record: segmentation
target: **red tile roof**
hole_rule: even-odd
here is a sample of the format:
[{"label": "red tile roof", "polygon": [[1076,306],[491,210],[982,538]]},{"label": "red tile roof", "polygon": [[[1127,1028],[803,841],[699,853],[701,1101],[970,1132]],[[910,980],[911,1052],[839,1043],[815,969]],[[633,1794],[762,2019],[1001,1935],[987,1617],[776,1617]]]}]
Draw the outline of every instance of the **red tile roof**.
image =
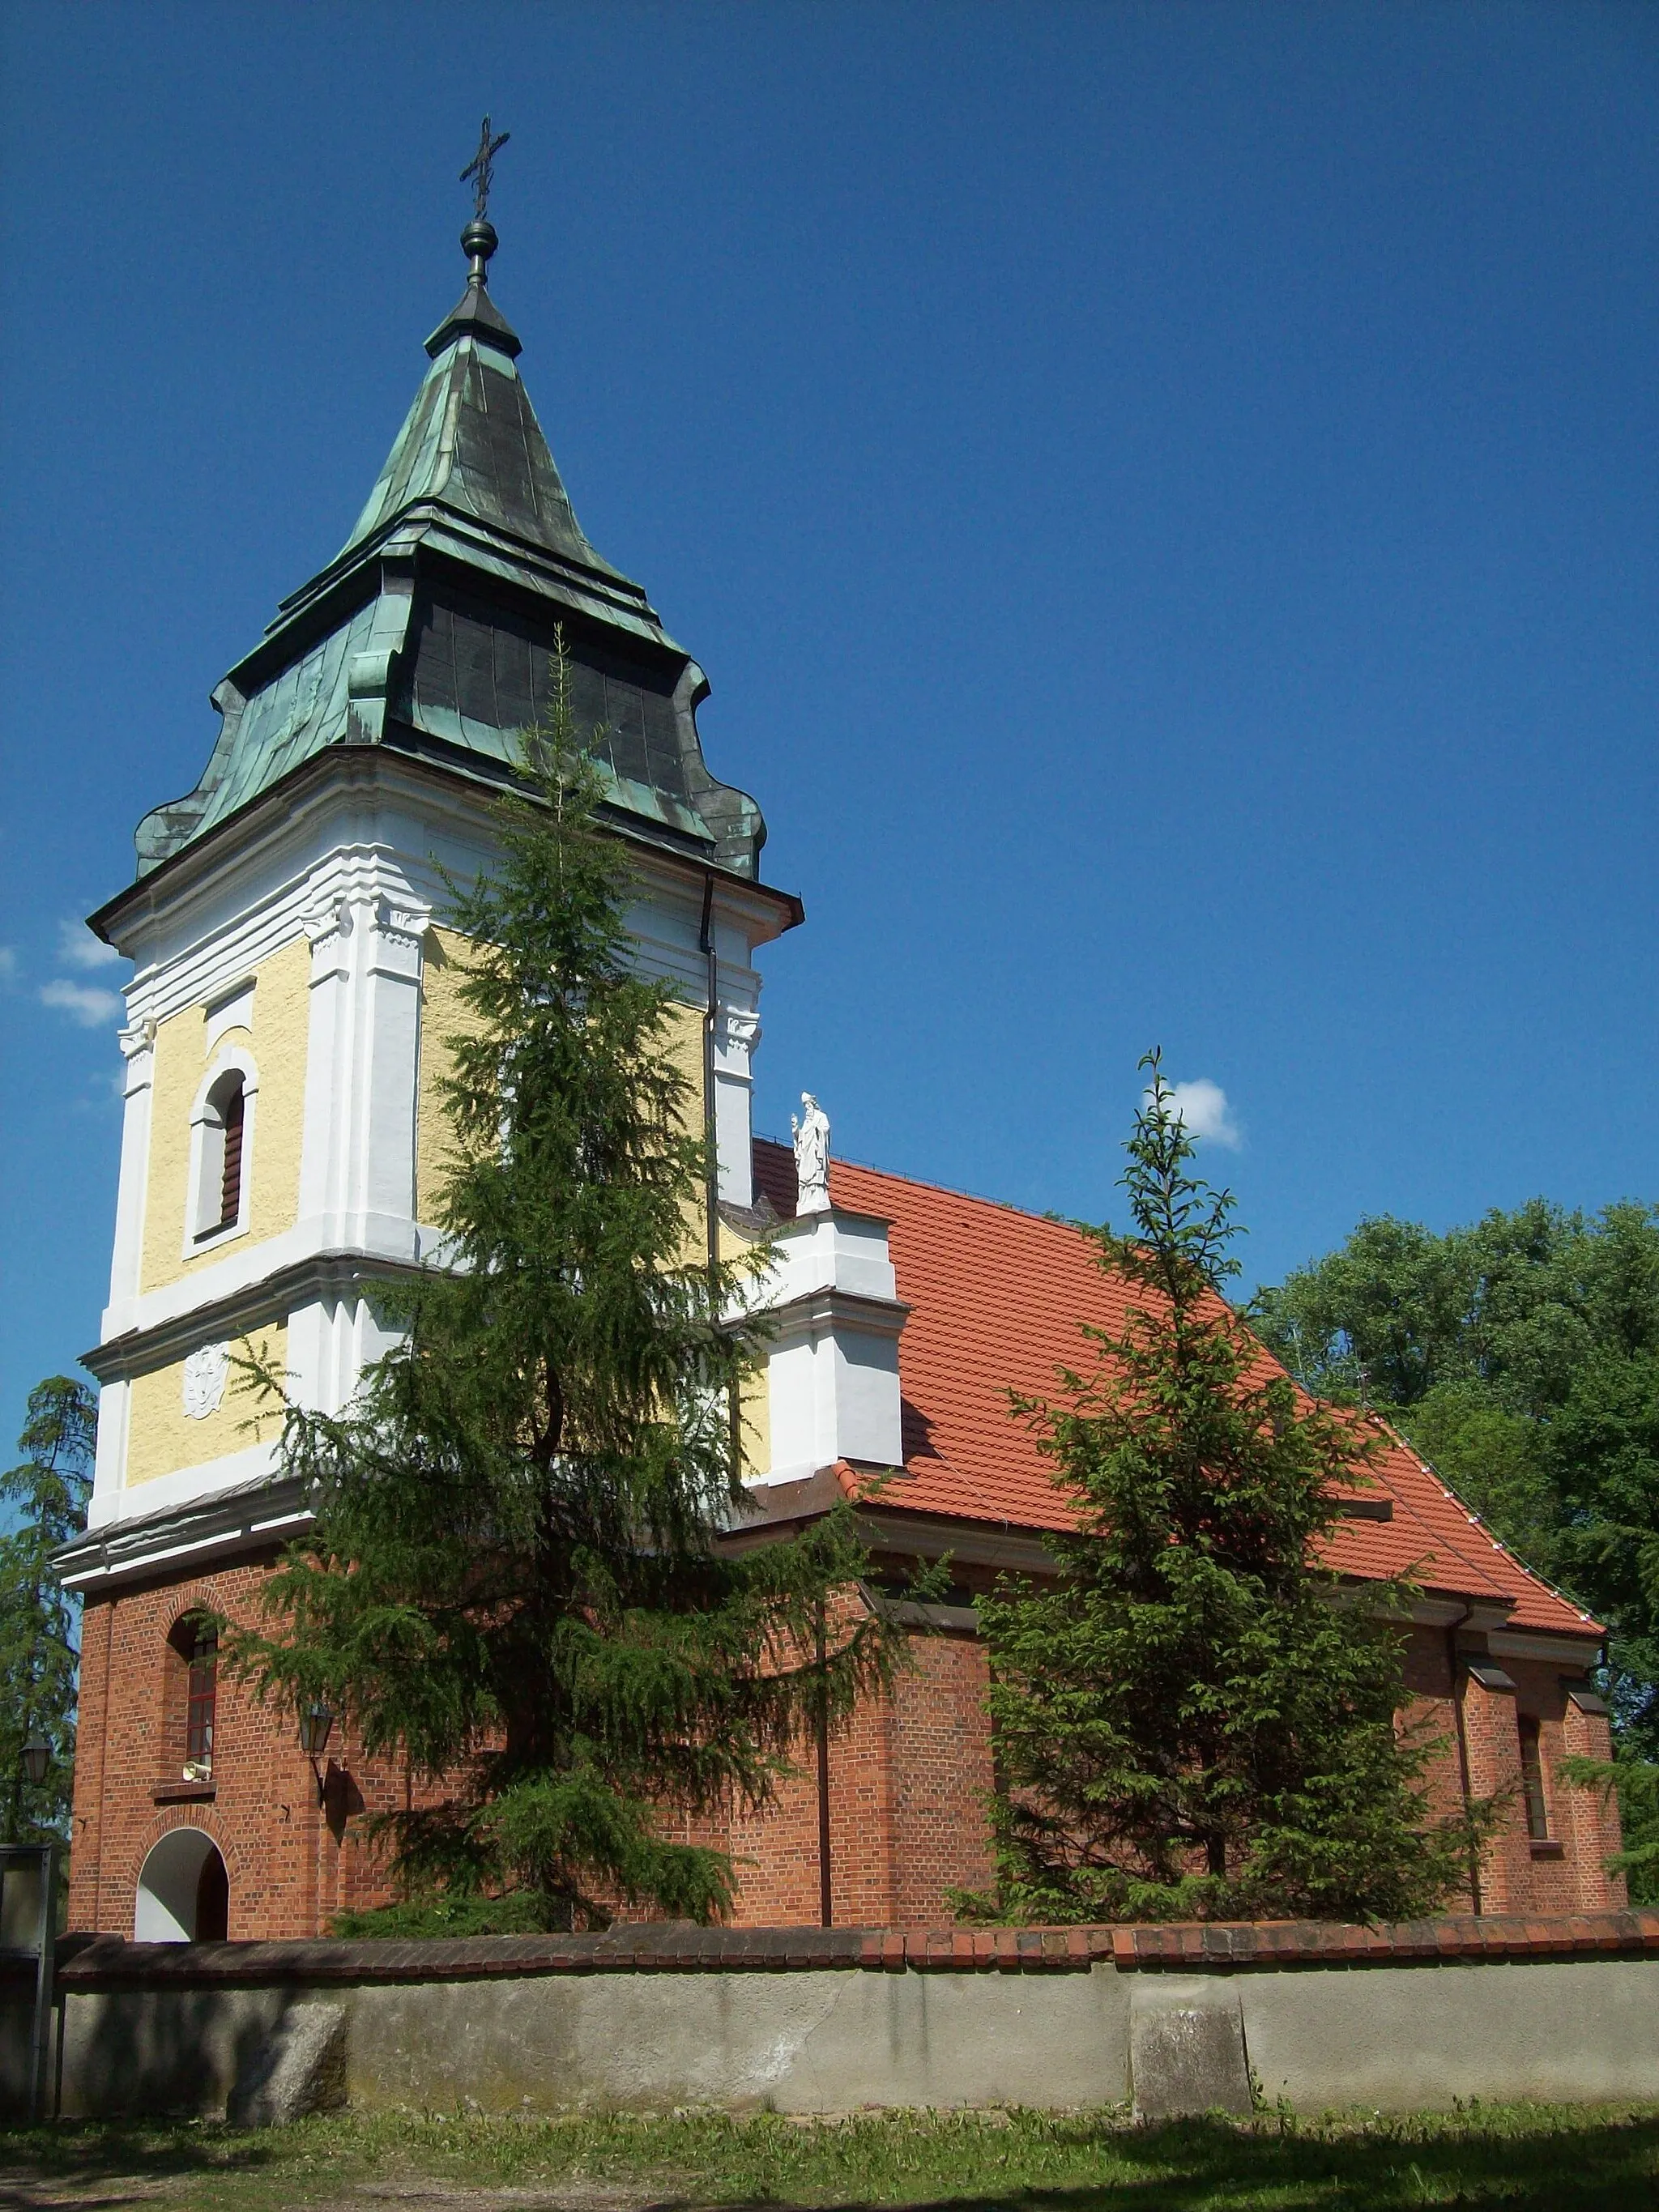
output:
[{"label": "red tile roof", "polygon": [[[1030,1432],[1012,1416],[1008,1391],[1054,1395],[1060,1367],[1088,1370],[1093,1354],[1080,1324],[1121,1328],[1129,1310],[1126,1285],[1101,1268],[1092,1242],[1069,1224],[838,1159],[830,1166],[830,1196],[838,1206],[886,1219],[899,1296],[911,1309],[899,1344],[907,1480],[883,1492],[884,1510],[909,1510],[1032,1530],[1064,1528],[1071,1517]],[[1392,1501],[1392,1518],[1345,1520],[1334,1533],[1328,1557],[1338,1571],[1364,1578],[1408,1574],[1424,1588],[1467,1597],[1513,1599],[1512,1627],[1599,1637],[1598,1625],[1519,1564],[1407,1444],[1379,1423],[1383,1442],[1366,1492]],[[794,1212],[793,1161],[787,1147],[760,1139],[755,1146],[756,1182],[781,1216]]]}]

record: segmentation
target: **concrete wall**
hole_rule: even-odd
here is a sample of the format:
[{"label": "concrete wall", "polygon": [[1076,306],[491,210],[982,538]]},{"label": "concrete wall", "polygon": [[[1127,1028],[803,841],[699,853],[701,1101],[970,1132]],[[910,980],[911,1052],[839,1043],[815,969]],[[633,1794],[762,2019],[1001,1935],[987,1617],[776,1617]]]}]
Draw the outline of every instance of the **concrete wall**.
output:
[{"label": "concrete wall", "polygon": [[1659,2097],[1659,1959],[1629,1961],[1489,1962],[1380,1969],[1296,1971],[1235,1976],[1249,2058],[1267,2103],[1281,2096],[1300,2110],[1353,2105],[1393,2110],[1449,2106],[1455,2099],[1577,2100]]},{"label": "concrete wall", "polygon": [[[606,1951],[606,1939],[568,1938],[556,1961],[531,1938],[430,1945],[91,1946],[62,1966],[55,2076],[64,2115],[179,2112],[276,2120],[320,2105],[538,2112],[699,2106],[810,2113],[872,2106],[1024,2106],[1062,2109],[1133,2101],[1145,2113],[1249,2106],[1251,2075],[1261,2096],[1302,2109],[1430,2107],[1462,2100],[1659,2098],[1659,1915],[1625,1915],[1602,1956],[1572,1956],[1563,1933],[1531,1923],[1533,1955],[1353,1964],[1230,1963],[1195,1973],[1190,1954],[1158,1969],[1136,1960],[1135,1943],[1023,1936],[994,1962],[982,1937],[943,1938],[936,1964],[878,1931],[769,1931],[769,1942],[659,1930],[655,1964],[647,1942]],[[11,2055],[27,2037],[22,1990],[0,1989],[0,2042]],[[0,2094],[15,2110],[22,2077],[0,2057]]]}]

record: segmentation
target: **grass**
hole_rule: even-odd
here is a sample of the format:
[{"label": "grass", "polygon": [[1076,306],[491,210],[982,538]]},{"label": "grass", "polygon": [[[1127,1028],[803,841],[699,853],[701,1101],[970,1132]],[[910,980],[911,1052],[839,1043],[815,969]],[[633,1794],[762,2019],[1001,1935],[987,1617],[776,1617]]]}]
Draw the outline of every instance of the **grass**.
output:
[{"label": "grass", "polygon": [[1498,2206],[1553,2212],[1609,2212],[1659,2205],[1659,2107],[1468,2106],[1449,2114],[1298,2119],[1286,2113],[1137,2129],[1121,2113],[869,2114],[804,2124],[768,2115],[744,2120],[703,2114],[548,2119],[476,2114],[357,2114],[314,2118],[284,2130],[240,2135],[207,2124],[64,2124],[49,2129],[0,2130],[0,2207],[161,2205],[185,2212],[276,2212],[276,2208],[410,2203],[562,2205],[578,2212],[631,2212],[647,2206],[949,2206],[969,2212],[1263,2212],[1270,2208]]},{"label": "grass", "polygon": [[1467,2105],[1449,2115],[1188,2121],[1164,2128],[1133,2128],[1122,2114],[866,2115],[812,2124],[696,2115],[528,2120],[493,2115],[336,2115],[248,2136],[201,2124],[86,2124],[0,2131],[0,2206],[157,2205],[187,2212],[276,2212],[276,2208],[398,2203],[568,2205],[577,2212],[627,2212],[650,2205],[951,2205],[963,2212],[1218,2212],[1342,2205],[1382,2212],[1407,2205],[1506,2205],[1545,2212],[1621,2212],[1621,2208],[1659,2208],[1659,2107]]}]

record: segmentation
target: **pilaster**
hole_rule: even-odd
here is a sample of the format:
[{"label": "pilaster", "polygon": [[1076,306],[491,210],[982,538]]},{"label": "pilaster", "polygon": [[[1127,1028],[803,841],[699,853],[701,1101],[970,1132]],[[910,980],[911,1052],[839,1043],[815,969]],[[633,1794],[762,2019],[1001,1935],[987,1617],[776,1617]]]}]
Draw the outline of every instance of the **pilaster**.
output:
[{"label": "pilaster", "polygon": [[1528,1908],[1528,1869],[1523,1857],[1528,1852],[1514,1680],[1494,1663],[1477,1660],[1462,1666],[1460,1685],[1472,1796],[1498,1799],[1498,1820],[1480,1860],[1481,1908],[1491,1914]]},{"label": "pilaster", "polygon": [[326,1247],[414,1260],[418,1255],[415,1219],[416,1149],[423,949],[432,909],[398,888],[383,888],[371,870],[315,906],[305,921],[313,955],[300,1211],[302,1228],[313,1228]]},{"label": "pilaster", "polygon": [[[1607,1861],[1620,1849],[1622,1842],[1617,1808],[1599,1788],[1559,1782],[1556,1802],[1571,1854],[1580,1911],[1622,1910],[1627,1900],[1626,1876],[1607,1871]],[[1604,1700],[1586,1683],[1566,1683],[1561,1731],[1564,1756],[1607,1762],[1613,1755],[1610,1724]]]},{"label": "pilaster", "polygon": [[753,1205],[752,1157],[751,1058],[760,1042],[760,1018],[752,1005],[723,1003],[720,1007],[714,1042],[714,1115],[720,1200],[747,1209]]},{"label": "pilaster", "polygon": [[147,1018],[119,1031],[118,1041],[125,1061],[123,1131],[110,1291],[110,1304],[137,1297],[139,1289],[152,1129],[156,1023]]}]

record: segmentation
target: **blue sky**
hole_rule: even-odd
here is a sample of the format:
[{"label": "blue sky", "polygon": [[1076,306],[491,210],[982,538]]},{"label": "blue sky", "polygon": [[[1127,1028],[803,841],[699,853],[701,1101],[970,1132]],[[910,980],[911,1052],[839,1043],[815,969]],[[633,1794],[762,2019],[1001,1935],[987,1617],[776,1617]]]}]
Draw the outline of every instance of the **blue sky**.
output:
[{"label": "blue sky", "polygon": [[1659,12],[1642,5],[957,5],[106,7],[3,9],[3,700],[0,1443],[15,1434],[27,1384],[92,1343],[106,1282],[117,1155],[112,969],[83,964],[70,924],[129,879],[137,817],[195,782],[215,734],[210,688],[346,535],[425,366],[420,343],[461,288],[462,167],[486,106],[513,137],[497,169],[495,293],[525,339],[524,373],[585,527],[708,670],[706,752],[768,812],[769,876],[805,896],[809,923],[768,955],[759,1119],[775,1131],[804,1084],[823,1097],[845,1153],[1035,1207],[1109,1215],[1143,1048],[1161,1042],[1173,1076],[1219,1086],[1236,1144],[1205,1147],[1249,1224],[1246,1279],[1270,1279],[1385,1209],[1443,1225],[1541,1192],[1574,1205],[1659,1194],[1654,910]]}]

